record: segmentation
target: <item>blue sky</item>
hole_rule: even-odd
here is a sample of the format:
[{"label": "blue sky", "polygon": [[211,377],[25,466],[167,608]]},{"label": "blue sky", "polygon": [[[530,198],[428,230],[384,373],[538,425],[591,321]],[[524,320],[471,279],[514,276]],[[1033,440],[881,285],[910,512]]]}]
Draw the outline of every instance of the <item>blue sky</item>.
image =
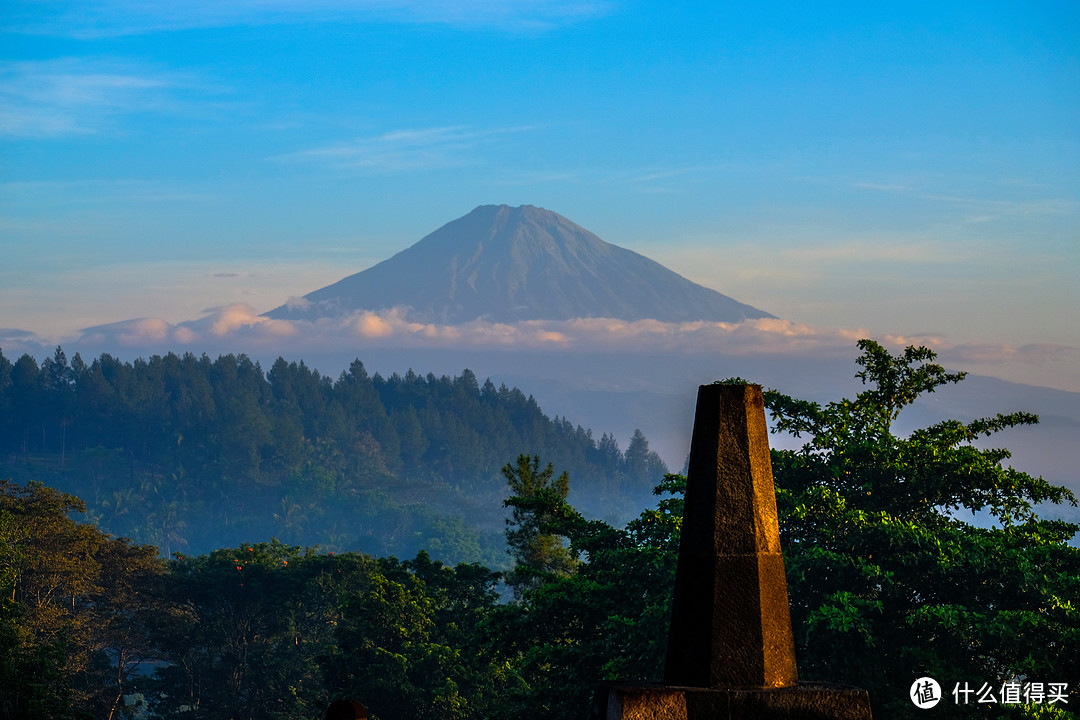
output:
[{"label": "blue sky", "polygon": [[0,290],[0,348],[70,341],[87,327],[147,316],[175,325],[239,303],[256,314],[382,260],[481,203],[535,204],[559,212],[607,240],[644,253],[694,280],[791,321],[789,336],[872,335],[933,343],[967,368],[1006,378],[1080,391],[1080,6],[1075,3],[666,3],[639,1],[207,0],[7,1],[0,15]]}]

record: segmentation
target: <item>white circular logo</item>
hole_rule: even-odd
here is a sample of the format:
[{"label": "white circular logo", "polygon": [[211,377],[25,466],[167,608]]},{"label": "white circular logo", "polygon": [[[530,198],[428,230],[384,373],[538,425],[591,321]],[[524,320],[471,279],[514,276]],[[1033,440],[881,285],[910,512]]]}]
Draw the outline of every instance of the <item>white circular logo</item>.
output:
[{"label": "white circular logo", "polygon": [[916,706],[921,709],[927,709],[935,706],[941,701],[941,688],[937,681],[930,677],[921,677],[912,684],[909,695]]}]

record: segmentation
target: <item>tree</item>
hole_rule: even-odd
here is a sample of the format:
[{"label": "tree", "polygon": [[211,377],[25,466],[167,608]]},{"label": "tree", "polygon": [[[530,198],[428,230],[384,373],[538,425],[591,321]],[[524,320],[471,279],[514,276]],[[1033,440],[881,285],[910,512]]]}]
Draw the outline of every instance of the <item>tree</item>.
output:
[{"label": "tree", "polygon": [[672,494],[621,529],[583,516],[553,492],[532,497],[531,506],[536,516],[545,519],[538,530],[567,538],[572,556],[588,558],[568,574],[539,576],[536,584],[524,587],[518,602],[496,609],[489,625],[495,647],[508,658],[526,686],[517,698],[518,716],[549,720],[583,717],[599,681],[626,679],[661,681],[685,487],[685,477],[668,474],[654,490],[655,495]]},{"label": "tree", "polygon": [[532,586],[548,575],[568,575],[578,562],[559,536],[544,529],[552,520],[549,509],[552,501],[563,503],[569,492],[569,475],[564,471],[556,479],[553,464],[549,463],[541,471],[539,456],[520,454],[514,466],[508,463],[501,470],[514,496],[505,501],[505,506],[513,508],[511,518],[507,519],[506,538],[516,565],[507,578],[518,594],[526,587]]},{"label": "tree", "polygon": [[[858,376],[868,387],[853,400],[844,399],[822,406],[770,391],[764,396],[777,430],[808,439],[799,450],[773,451],[773,465],[801,677],[851,682],[869,690],[876,717],[920,717],[905,693],[914,680],[926,674],[939,680],[947,697],[956,683],[988,684],[999,690],[1006,681],[1069,682],[1075,700],[1080,684],[1080,550],[1068,544],[1080,526],[1037,517],[1037,503],[1077,503],[1070,491],[1001,464],[1011,456],[1006,449],[979,450],[972,441],[1010,427],[1037,423],[1036,416],[1020,412],[965,422],[948,419],[900,438],[892,433],[892,422],[920,396],[965,378],[934,363],[935,353],[924,347],[909,347],[897,357],[872,340],[861,340]],[[956,705],[957,715],[987,713],[995,718],[1028,711],[1013,706]],[[964,509],[996,519],[995,528],[980,527],[959,518]]]},{"label": "tree", "polygon": [[[58,430],[59,440],[60,470],[64,470],[67,442],[67,429],[72,421],[77,370],[68,363],[66,355],[60,346],[56,347],[52,358],[46,358],[41,367],[41,376],[44,388],[46,419],[54,422]],[[48,449],[45,440],[46,427],[42,425],[43,453]],[[81,359],[76,355],[80,369],[85,369]]]},{"label": "tree", "polygon": [[636,429],[627,448],[624,459],[625,474],[628,493],[635,493],[652,488],[658,479],[667,474],[667,468],[662,459],[654,452],[649,450],[649,443],[640,429]]},{"label": "tree", "polygon": [[366,590],[347,596],[342,608],[343,618],[337,629],[338,646],[323,663],[336,695],[363,698],[373,717],[382,720],[454,720],[478,717],[520,717],[520,708],[511,709],[504,700],[509,690],[520,683],[515,674],[486,648],[481,626],[498,601],[494,588],[499,575],[479,565],[458,564],[455,569],[432,560],[422,551],[415,560],[402,563],[393,558],[377,560]]},{"label": "tree", "polygon": [[6,388],[10,398],[9,404],[12,415],[8,421],[12,430],[17,433],[19,450],[23,456],[24,462],[28,463],[34,428],[45,422],[43,411],[43,393],[41,385],[41,372],[34,358],[24,353],[13,365],[10,372],[10,386]]},{"label": "tree", "polygon": [[328,687],[319,661],[335,646],[335,629],[344,619],[340,607],[343,595],[358,592],[368,584],[372,559],[355,554],[322,555],[273,540],[193,557],[180,557],[171,562],[165,589],[173,602],[170,612],[159,615],[156,636],[167,662],[156,673],[154,712],[162,718],[271,718],[275,720],[298,720],[319,715],[327,703]]},{"label": "tree", "polygon": [[[948,420],[900,438],[890,430],[899,413],[923,394],[964,377],[935,365],[932,351],[914,347],[895,357],[874,342],[862,341],[859,376],[869,387],[855,398],[820,406],[770,391],[765,398],[779,429],[809,438],[803,449],[772,452],[800,678],[850,682],[869,690],[875,717],[921,718],[906,694],[915,679],[926,674],[940,680],[953,716],[1072,718],[1058,705],[951,704],[954,684],[990,687],[996,695],[1008,681],[1067,683],[1075,706],[1080,664],[1080,550],[1069,544],[1079,527],[1037,517],[1037,503],[1076,502],[1068,491],[1003,465],[1007,450],[974,448],[971,441],[1005,428],[1037,421],[1033,415],[1018,413],[965,422]],[[608,678],[656,680],[661,677],[685,483],[681,476],[669,475],[655,492],[672,494],[622,530],[584,518],[555,494],[507,501],[513,506],[524,504],[540,521],[535,531],[567,538],[572,556],[586,558],[570,575],[543,575],[514,603],[498,610],[491,621],[501,648],[528,686],[520,700],[532,718],[564,718],[586,705],[594,684]],[[984,528],[962,520],[956,514],[971,508],[997,519],[997,528]]]},{"label": "tree", "polygon": [[81,500],[36,483],[24,487],[4,480],[0,484],[0,627],[4,650],[0,654],[0,715],[7,717],[66,717],[74,711],[111,719],[140,662],[154,655],[144,630],[149,615],[159,610],[155,582],[164,569],[156,548],[133,545],[125,539],[112,539],[92,526],[74,522],[67,513],[84,511]]}]

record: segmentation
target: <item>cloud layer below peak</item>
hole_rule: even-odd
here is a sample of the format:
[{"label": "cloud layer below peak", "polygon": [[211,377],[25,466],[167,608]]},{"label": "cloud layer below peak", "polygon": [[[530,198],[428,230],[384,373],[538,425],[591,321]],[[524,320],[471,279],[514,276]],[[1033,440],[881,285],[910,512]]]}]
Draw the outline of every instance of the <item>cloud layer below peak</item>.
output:
[{"label": "cloud layer below peak", "polygon": [[853,342],[869,333],[864,330],[823,329],[779,319],[752,320],[739,323],[705,322],[666,323],[654,320],[627,321],[611,318],[579,318],[566,321],[527,321],[515,323],[499,323],[480,320],[457,325],[411,322],[404,308],[357,312],[338,319],[324,318],[316,321],[271,319],[258,314],[249,304],[233,304],[208,309],[202,318],[174,325],[155,318],[143,318],[86,328],[79,339],[79,344],[106,348],[113,345],[155,351],[169,347],[213,346],[237,344],[267,350],[284,343],[323,351],[361,347],[436,348],[460,347],[599,352],[622,350],[643,353],[672,352],[695,353],[721,350],[733,354],[806,352],[841,344],[847,352]]},{"label": "cloud layer below peak", "polygon": [[[63,345],[92,356],[104,352],[141,355],[170,352],[222,353],[242,352],[259,357],[284,356],[293,358],[361,356],[371,350],[437,351],[452,350],[594,354],[749,357],[850,359],[856,340],[871,336],[894,350],[910,345],[925,345],[939,353],[939,360],[948,366],[1017,381],[1080,392],[1080,347],[1045,343],[1020,346],[984,343],[955,344],[935,335],[878,335],[865,328],[825,328],[779,319],[748,320],[741,323],[630,321],[608,318],[580,318],[564,321],[487,322],[480,320],[458,325],[411,322],[403,308],[357,312],[337,319],[323,318],[316,321],[272,319],[258,314],[251,306],[240,303],[210,308],[197,320],[173,324],[157,318],[140,318],[86,328]],[[47,341],[23,330],[0,330],[0,345],[8,356],[25,352],[39,356],[52,349]],[[1050,384],[1044,377],[1061,378]]]}]

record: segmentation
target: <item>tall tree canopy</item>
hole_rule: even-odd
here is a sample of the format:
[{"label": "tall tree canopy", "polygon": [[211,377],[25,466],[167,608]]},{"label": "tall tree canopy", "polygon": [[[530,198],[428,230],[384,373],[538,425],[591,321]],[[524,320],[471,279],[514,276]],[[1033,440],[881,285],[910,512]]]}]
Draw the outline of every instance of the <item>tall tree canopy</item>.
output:
[{"label": "tall tree canopy", "polygon": [[35,483],[24,487],[0,480],[0,717],[66,717],[72,705],[105,718],[115,714],[142,661],[158,656],[148,637],[148,624],[161,610],[158,582],[166,567],[154,546],[134,546],[127,540],[107,537],[91,525],[76,523],[67,513],[83,511],[83,504],[76,498]]},{"label": "tall tree canopy", "polygon": [[[928,348],[911,347],[894,356],[876,342],[863,340],[857,375],[868,387],[855,398],[818,405],[771,391],[764,394],[777,430],[807,438],[798,450],[773,450],[772,457],[800,677],[853,683],[869,690],[876,717],[921,718],[907,694],[914,680],[927,674],[939,680],[954,716],[1064,718],[1080,701],[1080,552],[1071,542],[1080,526],[1038,517],[1039,503],[1076,503],[1070,492],[1003,464],[1010,456],[1005,449],[979,449],[973,441],[1006,428],[1038,422],[1034,416],[1021,412],[964,422],[945,420],[901,438],[891,428],[899,413],[922,395],[963,379],[964,374],[945,372]],[[549,576],[502,612],[502,640],[519,656],[535,718],[566,718],[586,703],[595,683],[606,678],[660,680],[682,507],[683,477],[670,475],[656,490],[674,494],[623,529],[588,520],[553,495],[532,499],[532,513],[547,520],[540,531],[565,537],[573,553],[589,559],[570,576]],[[1067,684],[1069,704],[1041,702],[1000,703],[1004,684]],[[985,683],[998,703],[954,702],[953,688],[979,690]]]},{"label": "tall tree canopy", "polygon": [[[1036,424],[1036,416],[1021,411],[968,421],[944,420],[900,438],[891,429],[897,416],[923,394],[962,380],[965,374],[945,372],[927,347],[910,347],[896,357],[874,341],[862,340],[858,376],[868,387],[853,399],[844,399],[822,406],[769,391],[765,397],[777,429],[807,439],[801,449],[772,452],[783,541],[802,676],[847,681],[869,689],[877,711],[888,717],[917,717],[906,691],[918,676],[933,676],[949,694],[957,684],[990,685],[998,695],[1005,682],[1019,679],[1070,684],[1075,699],[1080,686],[1080,552],[1069,544],[1079,526],[1038,517],[1038,503],[1077,503],[1070,491],[1003,464],[1011,456],[1006,449],[980,449],[973,442],[1009,427]],[[974,704],[956,707],[957,714],[991,712]],[[996,703],[992,712],[1001,717],[1014,709]]]},{"label": "tall tree canopy", "polygon": [[561,537],[544,530],[553,520],[543,508],[551,504],[565,502],[569,492],[569,474],[564,470],[556,479],[553,464],[549,463],[541,471],[539,456],[523,454],[517,458],[516,464],[506,464],[502,470],[513,496],[504,503],[512,509],[512,515],[507,520],[506,540],[516,565],[508,575],[508,582],[520,594],[525,587],[533,586],[549,575],[569,575],[577,563]]}]

